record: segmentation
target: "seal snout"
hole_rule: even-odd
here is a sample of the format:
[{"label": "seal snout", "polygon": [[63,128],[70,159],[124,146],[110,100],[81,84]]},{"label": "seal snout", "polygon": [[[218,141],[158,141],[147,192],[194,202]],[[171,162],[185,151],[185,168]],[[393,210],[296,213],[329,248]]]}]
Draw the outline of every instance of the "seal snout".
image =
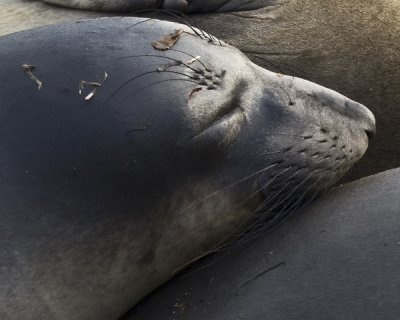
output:
[{"label": "seal snout", "polygon": [[369,109],[362,105],[359,105],[359,106],[364,108],[367,114],[367,119],[366,123],[365,132],[369,140],[372,140],[374,137],[376,133],[376,122],[375,117],[371,111]]},{"label": "seal snout", "polygon": [[368,142],[372,140],[376,133],[376,121],[374,116],[372,112],[362,104],[356,102],[346,98],[345,108],[346,112],[353,116],[354,120],[358,123],[360,128],[363,129],[368,139]]},{"label": "seal snout", "polygon": [[329,108],[336,112],[347,119],[351,120],[357,124],[359,129],[364,131],[369,141],[375,136],[376,130],[376,122],[375,118],[373,114],[368,108],[363,105],[344,96],[334,91],[329,89],[325,89],[318,92],[316,95],[323,105],[329,106]]},{"label": "seal snout", "polygon": [[370,142],[373,139],[376,133],[376,128],[374,125],[373,129],[364,129],[367,136]]},{"label": "seal snout", "polygon": [[361,104],[346,98],[345,108],[348,110],[351,109],[355,109],[350,111],[350,113],[354,113],[356,121],[360,123],[361,128],[363,128],[365,133],[368,138],[369,141],[372,140],[376,133],[376,122],[375,117],[371,111],[368,108]]}]

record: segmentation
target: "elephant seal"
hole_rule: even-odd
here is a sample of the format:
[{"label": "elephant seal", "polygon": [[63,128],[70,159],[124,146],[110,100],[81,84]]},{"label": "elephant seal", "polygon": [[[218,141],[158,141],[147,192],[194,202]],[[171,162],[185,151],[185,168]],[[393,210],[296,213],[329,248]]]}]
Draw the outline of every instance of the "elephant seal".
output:
[{"label": "elephant seal", "polygon": [[400,295],[400,241],[399,237],[400,221],[400,169],[394,169],[338,187],[323,198],[297,214],[277,230],[267,235],[260,236],[255,242],[234,248],[227,254],[218,253],[194,265],[138,304],[123,320],[163,319],[192,320],[208,319],[213,320],[238,319],[247,320],[337,319],[396,320],[400,318],[400,307],[397,300]]},{"label": "elephant seal", "polygon": [[69,7],[77,9],[86,9],[97,11],[131,12],[136,10],[149,9],[179,10],[179,11],[187,13],[212,12],[224,12],[250,10],[255,10],[279,2],[279,0],[252,0],[243,2],[242,0],[159,0],[84,0],[42,0],[45,2],[65,7]]},{"label": "elephant seal", "polygon": [[375,119],[367,108],[335,92],[305,80],[268,71],[252,63],[238,50],[195,28],[170,22],[145,19],[120,17],[99,19],[23,31],[0,38],[0,115],[1,233],[0,313],[2,319],[116,319],[152,290],[170,278],[187,264],[247,230],[251,232],[270,229],[295,210],[307,204],[337,181],[364,153],[375,130]]},{"label": "elephant seal", "polygon": [[[198,14],[189,16],[201,28],[211,32],[220,39],[244,51],[252,61],[265,68],[279,72],[298,76],[336,90],[344,95],[369,107],[375,115],[381,127],[367,154],[345,177],[345,181],[352,180],[388,169],[400,166],[398,147],[400,140],[400,131],[398,130],[400,97],[400,18],[398,14],[400,7],[399,1],[347,0],[332,0],[329,6],[322,4],[320,0],[287,0],[252,11]],[[88,18],[107,14],[101,12],[73,10],[47,5],[41,1],[28,2],[20,0],[0,0],[0,35],[34,26]]]}]

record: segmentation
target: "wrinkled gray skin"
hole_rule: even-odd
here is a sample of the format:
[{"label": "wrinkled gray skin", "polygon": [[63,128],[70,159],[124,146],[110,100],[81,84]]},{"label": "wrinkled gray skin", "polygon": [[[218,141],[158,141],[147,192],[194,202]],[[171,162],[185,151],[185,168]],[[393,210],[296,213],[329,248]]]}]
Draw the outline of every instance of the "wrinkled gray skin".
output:
[{"label": "wrinkled gray skin", "polygon": [[[398,147],[400,143],[400,133],[398,129],[400,118],[399,106],[400,102],[400,24],[400,2],[392,0],[379,1],[371,0],[336,0],[332,1],[310,0],[285,0],[276,5],[245,12],[192,15],[200,27],[209,31],[221,39],[245,51],[254,52],[247,55],[256,63],[266,68],[282,73],[297,75],[335,90],[369,107],[376,116],[379,128],[377,137],[372,143],[367,154],[352,170],[345,180],[351,180],[391,168],[400,166],[400,155]],[[106,14],[89,11],[70,10],[47,5],[41,1],[26,2],[19,0],[0,0],[0,35],[34,26],[88,18]],[[255,57],[254,54],[261,56],[264,60]]]},{"label": "wrinkled gray skin", "polygon": [[166,319],[187,320],[221,320],[230,319],[253,320],[291,320],[295,319],[330,320],[346,319],[385,320],[396,320],[400,318],[400,306],[398,302],[400,294],[400,241],[399,237],[400,223],[400,169],[394,169],[336,188],[325,197],[298,214],[272,233],[262,236],[253,243],[237,247],[229,252],[209,257],[196,264],[141,302],[124,320],[162,320]]},{"label": "wrinkled gray skin", "polygon": [[[305,80],[270,72],[252,63],[237,49],[201,34],[195,35],[193,29],[169,22],[131,18],[106,18],[89,21],[34,29],[0,38],[0,117],[1,121],[0,160],[1,191],[0,196],[1,227],[0,234],[0,319],[16,319],[63,319],[108,320],[117,319],[144,296],[170,278],[183,267],[249,227],[261,231],[275,225],[294,210],[310,201],[337,181],[362,156],[375,129],[375,118],[365,107],[335,92]],[[163,52],[153,49],[153,41],[180,28],[186,30],[172,50]],[[105,70],[108,76],[91,100],[84,99],[93,87],[84,86],[82,95],[77,94],[80,81],[102,82]],[[42,81],[42,89],[21,67],[22,63],[34,65],[33,75]],[[201,56],[200,61],[188,62],[196,55]]]},{"label": "wrinkled gray skin", "polygon": [[235,11],[252,10],[268,6],[279,1],[280,0],[249,0],[245,1],[241,0],[43,0],[43,1],[65,7],[98,11],[132,12],[132,11],[144,9],[153,9],[176,10],[187,13],[212,12],[228,12]]}]

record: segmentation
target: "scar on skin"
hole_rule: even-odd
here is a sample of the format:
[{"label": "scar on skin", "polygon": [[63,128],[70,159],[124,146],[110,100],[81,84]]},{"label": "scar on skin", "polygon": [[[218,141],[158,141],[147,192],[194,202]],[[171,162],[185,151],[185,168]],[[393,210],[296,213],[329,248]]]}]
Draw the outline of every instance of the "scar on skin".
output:
[{"label": "scar on skin", "polygon": [[102,86],[104,82],[108,77],[108,75],[106,71],[105,70],[103,80],[100,82],[93,82],[81,80],[79,84],[79,95],[83,95],[82,94],[86,86],[94,87],[94,88],[85,98],[86,101],[88,101],[93,98],[93,97],[96,93],[98,88]]},{"label": "scar on skin", "polygon": [[186,64],[190,65],[191,64],[192,64],[197,61],[201,59],[201,56],[195,56],[195,57],[187,61]]},{"label": "scar on skin", "polygon": [[198,88],[194,88],[189,95],[189,101],[193,96],[193,95],[202,90],[202,88],[200,87],[196,87]]},{"label": "scar on skin", "polygon": [[41,81],[34,75],[32,71],[36,68],[34,65],[29,65],[31,64],[24,63],[22,66],[27,76],[37,84],[39,91],[42,87],[42,81]]}]

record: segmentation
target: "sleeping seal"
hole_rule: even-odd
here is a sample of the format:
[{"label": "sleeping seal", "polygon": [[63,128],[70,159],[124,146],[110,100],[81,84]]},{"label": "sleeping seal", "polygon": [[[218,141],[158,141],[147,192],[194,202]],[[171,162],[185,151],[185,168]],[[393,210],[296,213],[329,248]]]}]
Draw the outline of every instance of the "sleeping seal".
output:
[{"label": "sleeping seal", "polygon": [[[368,152],[345,177],[346,181],[352,180],[388,169],[400,166],[398,147],[400,143],[400,130],[397,130],[400,117],[398,106],[400,102],[400,28],[400,1],[349,0],[332,0],[329,6],[325,5],[319,0],[283,0],[278,3],[267,1],[265,6],[256,10],[235,12],[241,7],[232,8],[231,12],[211,12],[204,14],[191,14],[190,18],[200,27],[211,32],[220,39],[240,49],[257,64],[271,70],[304,78],[340,92],[346,96],[369,107],[374,114],[381,127]],[[0,0],[0,34],[5,34],[37,26],[109,15],[113,13],[69,9],[49,5],[41,1]],[[241,0],[240,4],[250,2]],[[163,15],[169,19],[174,18]]]},{"label": "sleeping seal", "polygon": [[0,38],[0,115],[1,233],[0,313],[2,319],[116,319],[148,293],[170,278],[184,266],[245,231],[252,232],[273,227],[292,212],[308,203],[338,180],[364,153],[375,130],[375,118],[367,108],[331,90],[301,79],[268,71],[252,63],[241,52],[200,30],[171,22],[133,18],[104,18],[76,23],[32,29]]}]

